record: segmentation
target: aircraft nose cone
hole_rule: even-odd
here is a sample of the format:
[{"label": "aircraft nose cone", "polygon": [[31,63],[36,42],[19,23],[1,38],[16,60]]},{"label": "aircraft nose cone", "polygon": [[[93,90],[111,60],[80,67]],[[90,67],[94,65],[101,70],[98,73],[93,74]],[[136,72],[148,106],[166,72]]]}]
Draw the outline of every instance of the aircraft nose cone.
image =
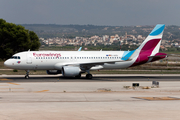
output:
[{"label": "aircraft nose cone", "polygon": [[10,65],[9,60],[6,60],[4,63],[4,65],[8,67]]}]

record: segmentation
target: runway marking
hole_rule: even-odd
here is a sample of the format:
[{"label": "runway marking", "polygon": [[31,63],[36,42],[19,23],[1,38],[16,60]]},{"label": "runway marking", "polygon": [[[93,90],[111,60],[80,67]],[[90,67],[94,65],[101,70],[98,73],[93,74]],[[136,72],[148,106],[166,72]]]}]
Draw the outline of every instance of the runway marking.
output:
[{"label": "runway marking", "polygon": [[112,92],[111,89],[104,88],[101,88],[97,89],[97,92]]},{"label": "runway marking", "polygon": [[160,100],[180,100],[180,98],[170,97],[136,97],[134,98],[147,100],[153,101]]},{"label": "runway marking", "polygon": [[15,89],[25,89],[23,88],[0,88],[1,89],[12,89],[10,90]]},{"label": "runway marking", "polygon": [[13,81],[11,79],[1,78],[0,77],[0,81]]},{"label": "runway marking", "polygon": [[19,85],[21,84],[13,83],[7,83],[10,84],[15,85]]},{"label": "runway marking", "polygon": [[50,90],[43,90],[41,91],[37,91],[34,93],[46,92]]},{"label": "runway marking", "polygon": [[25,89],[23,88],[10,88],[13,89]]}]

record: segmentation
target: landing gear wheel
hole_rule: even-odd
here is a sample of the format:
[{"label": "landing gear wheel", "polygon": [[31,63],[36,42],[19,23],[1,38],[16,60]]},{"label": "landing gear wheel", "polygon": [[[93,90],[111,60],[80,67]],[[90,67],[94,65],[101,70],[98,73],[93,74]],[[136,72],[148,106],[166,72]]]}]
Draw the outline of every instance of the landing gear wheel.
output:
[{"label": "landing gear wheel", "polygon": [[80,74],[76,76],[74,77],[76,78],[81,78],[81,74]]},{"label": "landing gear wheel", "polygon": [[92,77],[92,74],[87,74],[86,77],[88,79],[92,79],[93,75]]},{"label": "landing gear wheel", "polygon": [[29,70],[26,70],[25,80],[26,79],[30,78],[29,77]]},{"label": "landing gear wheel", "polygon": [[25,75],[25,78],[28,79],[29,77],[29,75]]}]

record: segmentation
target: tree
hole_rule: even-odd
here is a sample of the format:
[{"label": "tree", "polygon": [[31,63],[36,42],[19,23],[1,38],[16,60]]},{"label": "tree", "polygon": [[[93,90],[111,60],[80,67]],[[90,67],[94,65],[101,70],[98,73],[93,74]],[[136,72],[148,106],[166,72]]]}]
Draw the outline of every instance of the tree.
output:
[{"label": "tree", "polygon": [[13,23],[9,23],[2,19],[0,19],[0,58],[2,59],[6,59],[10,57],[14,54],[18,52],[30,50],[38,50],[40,46],[40,44],[38,36],[32,31],[26,30],[23,26],[14,24]]},{"label": "tree", "polygon": [[31,31],[29,31],[29,33],[31,44],[31,50],[38,50],[40,46],[40,42],[38,37],[35,32]]}]

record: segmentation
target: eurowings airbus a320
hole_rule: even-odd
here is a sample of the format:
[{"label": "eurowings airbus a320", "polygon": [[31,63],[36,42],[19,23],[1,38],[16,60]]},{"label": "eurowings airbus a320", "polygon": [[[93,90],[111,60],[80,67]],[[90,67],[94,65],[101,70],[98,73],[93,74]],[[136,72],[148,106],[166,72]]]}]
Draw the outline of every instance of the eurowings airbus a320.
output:
[{"label": "eurowings airbus a320", "polygon": [[164,24],[159,24],[155,26],[155,27],[152,31],[139,47],[135,50],[131,51],[28,51],[22,52],[15,54],[9,59],[4,62],[5,67],[6,66],[14,69],[25,70],[26,72],[25,78],[29,78],[29,70],[47,70],[47,74],[61,74],[65,77],[75,77],[79,78],[81,77],[81,73],[87,73],[85,78],[91,79],[93,74],[90,74],[91,69],[92,70],[107,69],[119,69],[131,67],[162,59],[168,56],[164,53],[159,53],[159,50],[165,26]]}]

